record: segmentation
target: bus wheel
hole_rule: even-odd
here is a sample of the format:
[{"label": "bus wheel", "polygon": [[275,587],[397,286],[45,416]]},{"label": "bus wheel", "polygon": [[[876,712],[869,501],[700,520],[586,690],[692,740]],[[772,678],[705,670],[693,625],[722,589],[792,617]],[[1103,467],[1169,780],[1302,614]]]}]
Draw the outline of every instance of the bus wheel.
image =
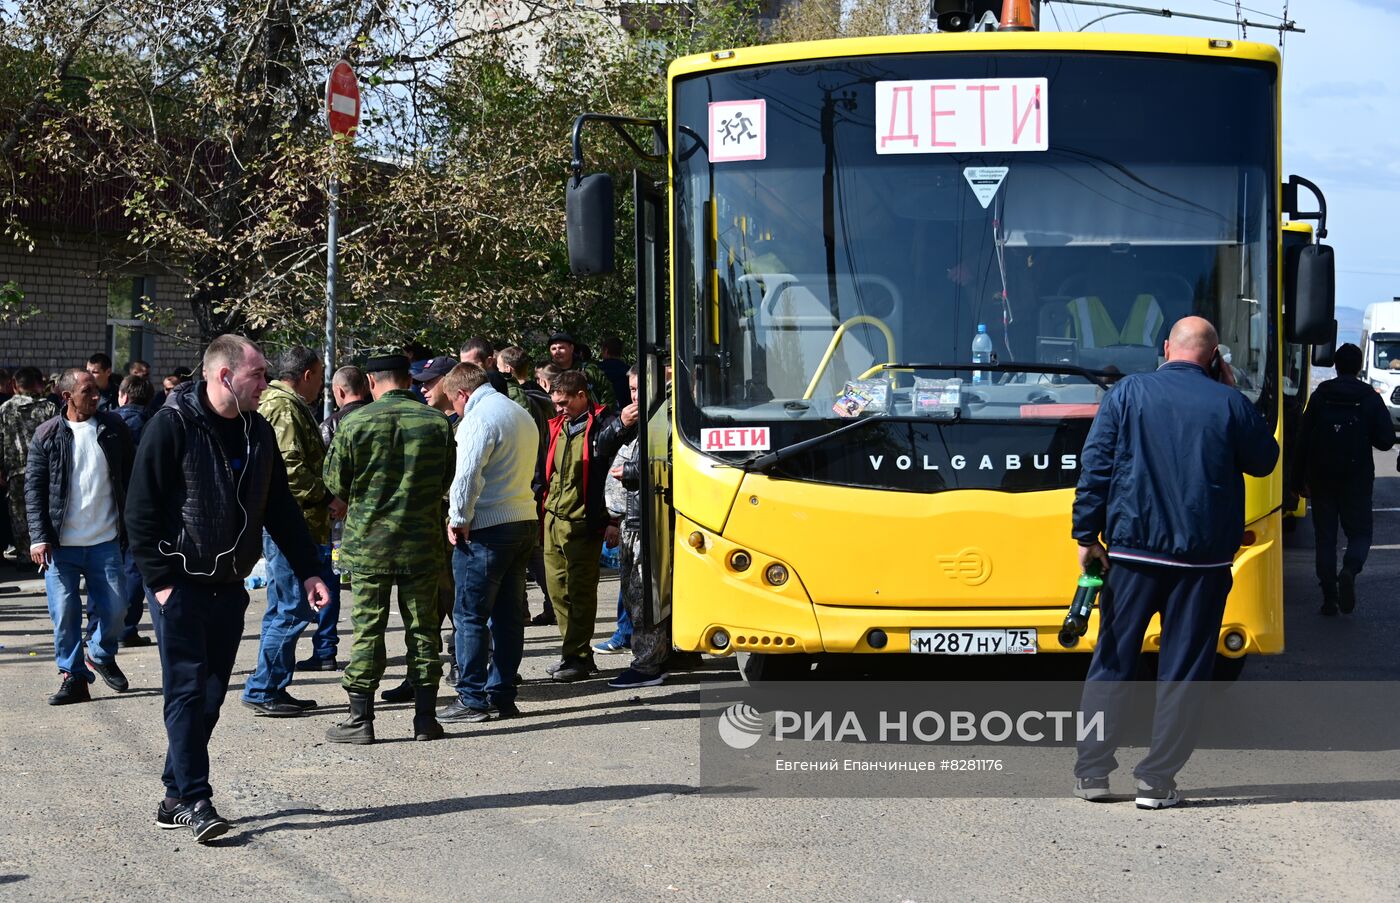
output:
[{"label": "bus wheel", "polygon": [[1250,656],[1242,656],[1233,658],[1217,653],[1214,671],[1213,679],[1218,682],[1232,683],[1237,681],[1243,671]]},{"label": "bus wheel", "polygon": [[814,661],[810,655],[800,653],[782,654],[740,653],[739,668],[744,680],[749,683],[807,679],[811,672]]}]

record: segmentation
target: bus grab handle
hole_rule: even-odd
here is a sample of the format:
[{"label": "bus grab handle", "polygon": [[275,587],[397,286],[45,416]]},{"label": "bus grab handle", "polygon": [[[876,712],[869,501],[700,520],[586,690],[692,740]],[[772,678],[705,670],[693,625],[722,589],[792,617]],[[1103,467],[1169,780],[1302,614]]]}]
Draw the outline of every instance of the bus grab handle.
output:
[{"label": "bus grab handle", "polygon": [[840,324],[833,336],[803,396],[803,400],[810,400],[813,395],[840,343],[851,327],[862,325],[876,326],[883,334],[887,343],[888,364],[896,364],[895,343],[892,331],[881,319],[867,315],[857,315]]}]

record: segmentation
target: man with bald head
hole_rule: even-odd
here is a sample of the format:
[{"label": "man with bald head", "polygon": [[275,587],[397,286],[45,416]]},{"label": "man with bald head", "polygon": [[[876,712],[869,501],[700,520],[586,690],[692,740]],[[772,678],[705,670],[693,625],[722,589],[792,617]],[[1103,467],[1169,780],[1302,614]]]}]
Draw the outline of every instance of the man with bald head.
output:
[{"label": "man with bald head", "polygon": [[1117,767],[1114,737],[1150,619],[1160,613],[1162,627],[1155,717],[1150,751],[1134,770],[1139,808],[1163,809],[1179,802],[1174,778],[1193,750],[1199,681],[1211,680],[1226,599],[1232,584],[1232,563],[1244,533],[1244,474],[1262,477],[1272,472],[1280,450],[1255,405],[1236,389],[1232,370],[1219,356],[1217,330],[1203,317],[1186,317],[1175,324],[1164,346],[1166,361],[1156,372],[1125,376],[1104,398],[1085,443],[1073,511],[1073,530],[1082,569],[1096,564],[1107,575],[1100,603],[1100,626],[1081,706],[1086,713],[1103,712],[1105,732],[1079,743],[1075,794],[1090,801],[1109,797],[1108,775]]}]

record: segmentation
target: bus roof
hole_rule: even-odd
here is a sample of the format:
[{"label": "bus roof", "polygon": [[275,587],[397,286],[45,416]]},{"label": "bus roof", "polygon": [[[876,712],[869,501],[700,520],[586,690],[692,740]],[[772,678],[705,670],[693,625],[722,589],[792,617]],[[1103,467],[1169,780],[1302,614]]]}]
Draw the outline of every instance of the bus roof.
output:
[{"label": "bus roof", "polygon": [[678,58],[669,67],[670,78],[712,70],[817,59],[906,53],[1023,51],[1053,53],[1082,52],[1200,56],[1263,62],[1278,66],[1280,59],[1277,48],[1267,44],[1219,38],[1071,32],[981,32],[977,33],[942,33],[854,38],[737,48]]}]

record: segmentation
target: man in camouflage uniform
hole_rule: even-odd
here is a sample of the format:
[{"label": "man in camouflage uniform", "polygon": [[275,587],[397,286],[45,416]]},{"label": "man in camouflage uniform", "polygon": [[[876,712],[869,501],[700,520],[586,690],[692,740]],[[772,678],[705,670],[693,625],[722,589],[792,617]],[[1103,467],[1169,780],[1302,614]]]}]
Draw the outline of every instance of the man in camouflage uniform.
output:
[{"label": "man in camouflage uniform", "polygon": [[549,340],[549,350],[551,361],[561,372],[578,369],[586,377],[588,398],[595,405],[615,410],[618,406],[618,400],[610,382],[599,367],[591,361],[585,361],[578,352],[577,342],[572,334],[562,331],[553,334]]},{"label": "man in camouflage uniform", "polygon": [[[428,405],[446,415],[454,437],[459,418],[450,399],[443,390],[444,378],[458,363],[447,356],[435,356],[424,363],[420,369],[411,373],[411,378]],[[445,549],[443,559],[444,566],[439,575],[438,589],[439,607],[439,630],[452,614],[455,591],[451,569],[451,547],[446,545],[444,536]],[[415,689],[410,666],[409,672],[400,684],[381,693],[380,698],[383,702],[396,703],[408,702],[414,698]],[[446,648],[451,664],[447,682],[456,685],[455,642],[448,641]],[[442,503],[441,518],[444,524],[447,519],[447,502],[445,498]]]},{"label": "man in camouflage uniform", "polygon": [[32,568],[29,558],[30,541],[24,493],[24,482],[29,449],[34,434],[40,424],[58,414],[58,406],[44,396],[44,376],[36,367],[21,367],[14,375],[17,394],[0,406],[0,474],[8,488],[12,537],[21,568]]},{"label": "man in camouflage uniform", "polygon": [[[292,346],[279,354],[272,372],[276,377],[262,394],[257,411],[270,423],[287,470],[288,485],[320,554],[320,575],[329,590],[331,602],[323,609],[339,614],[339,581],[331,567],[330,520],[344,515],[344,504],[327,490],[323,477],[325,447],[310,407],[320,394],[325,366],[319,354],[303,346]],[[295,647],[303,630],[316,619],[290,561],[265,530],[262,545],[267,575],[267,608],[263,618],[257,665],[244,686],[241,703],[259,716],[288,717],[300,716],[316,706],[314,702],[295,698],[288,691],[295,665]]]},{"label": "man in camouflage uniform", "polygon": [[385,669],[385,634],[392,591],[397,587],[408,652],[408,672],[415,688],[414,737],[419,740],[434,740],[444,735],[435,715],[436,692],[441,676],[438,583],[445,551],[442,501],[453,479],[453,440],[446,416],[419,401],[410,390],[409,362],[402,354],[372,358],[365,367],[374,401],[342,424],[326,457],[325,478],[327,488],[348,505],[340,558],[342,568],[352,575],[354,641],[342,683],[349,697],[350,718],[326,732],[332,743],[373,743],[373,696]]}]

